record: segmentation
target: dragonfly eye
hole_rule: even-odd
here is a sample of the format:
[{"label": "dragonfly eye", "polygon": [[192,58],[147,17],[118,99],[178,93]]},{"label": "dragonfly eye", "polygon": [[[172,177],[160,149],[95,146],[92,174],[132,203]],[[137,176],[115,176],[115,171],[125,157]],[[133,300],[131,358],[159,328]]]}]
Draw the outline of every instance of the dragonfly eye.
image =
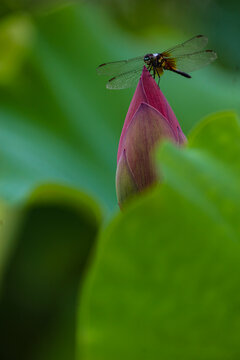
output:
[{"label": "dragonfly eye", "polygon": [[144,58],[144,62],[149,63],[150,61],[151,60],[149,55],[146,55]]}]

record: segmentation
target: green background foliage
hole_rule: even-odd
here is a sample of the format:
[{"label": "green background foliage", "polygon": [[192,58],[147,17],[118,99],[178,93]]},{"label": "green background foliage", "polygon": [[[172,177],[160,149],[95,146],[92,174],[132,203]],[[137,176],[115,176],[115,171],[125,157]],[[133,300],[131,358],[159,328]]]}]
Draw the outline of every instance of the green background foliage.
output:
[{"label": "green background foliage", "polygon": [[[0,6],[0,261],[0,359],[64,359],[101,360],[126,358],[137,359],[238,359],[240,350],[238,345],[239,319],[238,271],[239,267],[240,133],[238,118],[240,112],[239,35],[239,5],[234,1],[202,1],[201,6],[194,1],[165,1],[95,1],[83,2],[4,0]],[[115,189],[116,153],[121,130],[134,90],[108,91],[105,87],[106,79],[97,77],[95,69],[100,63],[133,57],[153,51],[162,51],[199,33],[209,36],[209,47],[217,51],[219,58],[214,64],[193,74],[191,80],[169,73],[161,78],[161,87],[189,140],[187,147],[181,150],[166,142],[158,151],[155,161],[164,177],[164,183],[131,201],[121,215],[118,210]]]}]

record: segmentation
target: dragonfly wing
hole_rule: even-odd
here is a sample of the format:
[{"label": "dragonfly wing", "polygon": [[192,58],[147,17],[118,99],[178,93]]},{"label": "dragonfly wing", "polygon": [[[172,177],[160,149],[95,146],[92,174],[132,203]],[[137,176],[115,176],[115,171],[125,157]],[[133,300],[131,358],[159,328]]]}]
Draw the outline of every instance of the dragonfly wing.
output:
[{"label": "dragonfly wing", "polygon": [[109,89],[123,89],[132,87],[136,85],[139,80],[142,70],[142,68],[127,72],[114,77],[107,82],[106,87]]},{"label": "dragonfly wing", "polygon": [[188,40],[183,43],[176,46],[162,53],[165,57],[174,57],[186,54],[197,52],[204,48],[207,44],[208,42],[208,38],[202,35],[198,35]]},{"label": "dragonfly wing", "polygon": [[97,67],[97,74],[112,77],[116,76],[123,73],[129,72],[138,68],[144,64],[143,56],[135,58],[134,58],[127,60],[112,62],[103,64]]},{"label": "dragonfly wing", "polygon": [[206,66],[212,62],[217,58],[217,54],[214,51],[210,50],[207,50],[203,51],[190,54],[180,56],[175,59],[176,63],[176,68],[181,71],[188,73]]}]

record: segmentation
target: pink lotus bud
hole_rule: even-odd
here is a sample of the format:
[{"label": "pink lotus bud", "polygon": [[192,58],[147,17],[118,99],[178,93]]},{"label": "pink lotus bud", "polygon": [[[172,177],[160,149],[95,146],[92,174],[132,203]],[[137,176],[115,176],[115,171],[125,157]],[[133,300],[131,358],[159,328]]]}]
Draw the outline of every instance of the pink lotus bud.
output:
[{"label": "pink lotus bud", "polygon": [[143,71],[132,100],[125,120],[119,143],[117,161],[116,186],[118,202],[120,206],[129,198],[136,193],[140,192],[160,180],[155,167],[152,155],[154,149],[162,140],[167,139],[172,141],[180,145],[184,143],[186,139],[172,110],[166,99],[153,78],[144,66]]}]

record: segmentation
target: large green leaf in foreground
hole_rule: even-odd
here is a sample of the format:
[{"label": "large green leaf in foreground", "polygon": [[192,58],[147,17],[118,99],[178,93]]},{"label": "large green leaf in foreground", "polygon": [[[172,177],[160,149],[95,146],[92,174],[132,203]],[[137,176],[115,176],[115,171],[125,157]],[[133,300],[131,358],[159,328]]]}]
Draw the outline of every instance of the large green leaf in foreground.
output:
[{"label": "large green leaf in foreground", "polygon": [[165,184],[132,203],[123,214],[119,214],[101,237],[92,270],[85,284],[83,297],[81,303],[79,323],[79,358],[85,360],[156,359],[173,360],[178,359],[193,360],[238,360],[240,355],[239,335],[240,331],[240,246],[239,242],[240,184],[239,158],[240,128],[234,114],[225,114],[214,116],[202,122],[191,135],[188,148],[179,150],[169,144],[164,145],[158,154],[158,160],[166,178]]},{"label": "large green leaf in foreground", "polygon": [[91,199],[75,190],[55,185],[39,187],[33,194],[24,209],[18,209],[19,220],[12,241],[4,246],[10,248],[4,253],[7,257],[0,268],[2,275],[0,293],[0,335],[1,339],[0,356],[1,360],[14,359],[34,360],[75,359],[76,302],[82,277],[85,271],[90,251],[95,241],[100,223],[100,215],[99,210]]}]

